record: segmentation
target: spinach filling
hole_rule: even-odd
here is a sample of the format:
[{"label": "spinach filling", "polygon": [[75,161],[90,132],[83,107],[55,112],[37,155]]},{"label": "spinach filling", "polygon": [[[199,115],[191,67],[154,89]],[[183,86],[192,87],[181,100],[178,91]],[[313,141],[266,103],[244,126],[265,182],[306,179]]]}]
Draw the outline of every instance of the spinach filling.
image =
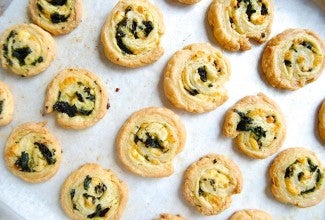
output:
[{"label": "spinach filling", "polygon": [[0,115],[1,115],[3,110],[3,106],[4,100],[0,100]]},{"label": "spinach filling", "polygon": [[240,120],[236,128],[237,131],[249,131],[253,133],[259,145],[259,148],[263,147],[262,146],[261,139],[266,137],[266,131],[260,126],[253,126],[253,120],[252,118],[247,116],[248,115],[235,109],[234,112],[238,114],[240,116]]},{"label": "spinach filling", "polygon": [[24,151],[20,154],[22,155],[16,160],[15,165],[16,166],[18,167],[20,171],[27,172],[34,172],[34,171],[30,166],[29,164],[30,162],[29,154]]},{"label": "spinach filling", "polygon": [[44,157],[47,162],[48,165],[52,165],[56,163],[56,158],[54,158],[54,153],[53,153],[49,150],[47,146],[41,143],[35,142],[34,145],[36,145],[41,153],[43,157]]},{"label": "spinach filling", "polygon": [[146,148],[154,148],[158,149],[164,153],[168,151],[169,150],[164,147],[161,140],[156,137],[152,137],[149,132],[146,132],[146,136],[145,140],[144,140],[140,138],[136,135],[135,134],[134,141],[136,145],[139,141],[144,144]]},{"label": "spinach filling", "polygon": [[284,60],[284,64],[288,67],[292,67],[292,62],[289,60]]},{"label": "spinach filling", "polygon": [[94,213],[87,215],[88,216],[86,217],[91,219],[97,217],[105,217],[106,213],[111,209],[109,207],[105,208],[102,208],[100,204],[99,203],[96,207],[96,209]]},{"label": "spinach filling", "polygon": [[207,82],[207,75],[206,66],[201,66],[203,67],[198,68],[198,70],[197,70],[199,75],[202,82]]},{"label": "spinach filling", "polygon": [[85,190],[88,191],[90,184],[92,180],[92,177],[88,176],[90,175],[87,175],[84,181],[83,185]]},{"label": "spinach filling", "polygon": [[58,6],[62,6],[66,4],[67,0],[51,0],[47,2],[51,4],[51,5]]},{"label": "spinach filling", "polygon": [[[315,179],[315,185],[311,187],[301,191],[300,194],[301,195],[307,194],[315,191],[316,190],[316,186],[320,185],[320,181],[322,177],[322,174],[320,170],[317,165],[313,164],[312,160],[309,158],[307,158],[308,166],[309,170],[312,174],[316,172]],[[305,176],[305,173],[302,171],[298,173],[294,176],[294,166],[297,164],[303,165],[302,163],[297,160],[291,164],[286,168],[284,178],[290,178],[294,177],[298,179],[299,182],[303,181],[303,177]]]},{"label": "spinach filling", "polygon": [[190,95],[195,96],[199,94],[200,94],[198,90],[196,89],[188,89],[184,87],[184,88]]},{"label": "spinach filling", "polygon": [[[74,117],[77,115],[86,116],[88,116],[93,112],[94,108],[93,106],[91,109],[86,109],[83,107],[78,108],[76,104],[70,104],[68,101],[62,100],[61,101],[62,95],[61,91],[60,93],[59,91],[58,100],[53,106],[53,110],[58,112],[67,114],[70,117]],[[95,103],[96,98],[92,91],[89,87],[84,86],[81,82],[77,82],[80,87],[83,87],[82,92],[75,91],[75,92],[72,97],[76,97],[79,102],[84,104],[87,100],[93,103]]]},{"label": "spinach filling", "polygon": [[56,12],[52,14],[51,13],[50,18],[52,23],[56,24],[64,22],[66,22],[70,16],[70,14],[68,15],[62,15]]},{"label": "spinach filling", "polygon": [[134,55],[134,52],[130,49],[128,47],[124,42],[123,39],[127,36],[127,32],[131,33],[133,35],[134,39],[139,39],[141,36],[148,37],[154,28],[153,23],[150,21],[143,21],[139,24],[136,20],[132,20],[132,22],[129,22],[129,20],[127,16],[128,12],[132,11],[132,7],[127,7],[125,11],[125,16],[116,26],[116,32],[115,36],[117,43],[118,47],[121,49],[124,54],[127,54]]},{"label": "spinach filling", "polygon": [[31,53],[32,53],[32,50],[28,47],[24,47],[20,48],[17,48],[13,49],[12,56],[18,59],[20,66],[24,66],[25,64],[25,60],[27,56]]}]

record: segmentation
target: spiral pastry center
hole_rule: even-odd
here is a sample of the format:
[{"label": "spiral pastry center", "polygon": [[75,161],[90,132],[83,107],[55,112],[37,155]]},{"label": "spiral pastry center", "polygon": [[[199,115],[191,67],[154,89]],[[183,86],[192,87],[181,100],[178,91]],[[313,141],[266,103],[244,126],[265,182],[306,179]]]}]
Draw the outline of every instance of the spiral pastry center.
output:
[{"label": "spiral pastry center", "polygon": [[283,49],[285,51],[283,54],[283,64],[286,75],[292,78],[298,76],[307,76],[312,74],[310,73],[317,71],[321,67],[322,59],[323,61],[323,56],[319,47],[314,43],[310,40],[306,39],[297,38],[286,44]]},{"label": "spiral pastry center", "polygon": [[56,154],[55,156],[56,150],[54,149],[50,150],[48,144],[42,136],[38,136],[34,133],[30,133],[23,136],[20,140],[16,141],[16,146],[12,147],[17,157],[16,162],[15,160],[15,165],[20,171],[25,172],[40,172],[44,170],[47,166],[56,164]]},{"label": "spiral pastry center", "polygon": [[174,136],[171,130],[167,125],[155,122],[150,123],[143,123],[139,126],[137,126],[135,132],[133,132],[133,143],[132,156],[136,159],[141,161],[145,161],[149,162],[154,165],[158,165],[162,163],[166,163],[171,161],[172,157],[171,156],[175,150],[172,146],[176,141]]},{"label": "spiral pastry center", "polygon": [[251,30],[250,26],[261,26],[265,25],[266,20],[269,15],[269,5],[268,1],[262,0],[232,0],[229,6],[227,7],[227,11],[229,15],[229,21],[231,25],[232,29],[233,29],[240,34],[244,34]]},{"label": "spiral pastry center", "polygon": [[184,86],[184,88],[189,95],[194,96],[199,95],[215,97],[219,93],[219,89],[223,82],[226,74],[227,68],[226,64],[223,59],[212,54],[206,54],[202,51],[198,51],[198,52],[194,54],[190,57],[190,61],[185,64],[181,76],[182,83]]},{"label": "spiral pastry center", "polygon": [[36,4],[38,12],[38,15],[49,22],[55,24],[63,23],[67,21],[70,17],[72,13],[72,11],[74,7],[74,1],[72,0],[38,0]]},{"label": "spiral pastry center", "polygon": [[58,112],[62,113],[66,113],[69,117],[73,117],[77,115],[82,116],[89,116],[94,111],[96,98],[94,89],[87,86],[73,77],[68,77],[59,85],[60,89],[56,103],[53,105],[53,109]]},{"label": "spiral pastry center", "polygon": [[33,68],[38,64],[43,62],[44,58],[41,54],[46,53],[42,49],[42,45],[43,43],[39,37],[35,36],[35,34],[31,31],[22,30],[18,31],[12,30],[6,39],[5,44],[3,44],[3,54],[9,65],[12,66],[28,68]]},{"label": "spiral pastry center", "polygon": [[293,163],[286,168],[284,177],[285,179],[285,185],[289,192],[295,195],[302,195],[307,194],[313,192],[320,187],[324,179],[324,175],[321,171],[319,167],[315,164],[313,162],[310,158],[306,157],[301,157],[303,158],[299,158]]},{"label": "spiral pastry center", "polygon": [[99,177],[95,177],[87,175],[82,183],[75,187],[70,190],[70,197],[72,204],[74,210],[80,212],[83,216],[87,216],[87,218],[91,219],[101,217],[105,217],[107,213],[111,210],[115,210],[118,205],[119,196],[117,187],[111,183],[107,183],[110,185],[105,185]]}]

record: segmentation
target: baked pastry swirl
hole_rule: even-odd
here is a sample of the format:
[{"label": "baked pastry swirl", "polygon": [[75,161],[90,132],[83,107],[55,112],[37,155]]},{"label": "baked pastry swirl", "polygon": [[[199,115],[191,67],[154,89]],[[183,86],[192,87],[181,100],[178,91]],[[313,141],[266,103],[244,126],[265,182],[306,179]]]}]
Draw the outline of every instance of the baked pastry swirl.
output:
[{"label": "baked pastry swirl", "polygon": [[222,155],[211,154],[203,157],[199,160],[188,167],[184,175],[183,194],[184,198],[201,213],[205,215],[215,215],[220,213],[229,207],[232,200],[231,195],[240,193],[242,189],[242,175],[238,166],[230,159]]},{"label": "baked pastry swirl", "polygon": [[325,100],[323,101],[318,113],[318,127],[320,138],[325,141]]},{"label": "baked pastry swirl", "polygon": [[82,166],[77,170],[71,173],[64,183],[61,189],[61,205],[66,214],[72,219],[78,220],[87,219],[108,219],[116,220],[121,218],[124,209],[127,202],[128,194],[128,189],[125,183],[116,177],[116,175],[110,170],[103,169],[100,165],[88,163]]},{"label": "baked pastry swirl", "polygon": [[161,57],[164,51],[160,45],[160,41],[165,29],[162,14],[159,9],[148,0],[120,0],[108,16],[101,30],[101,39],[106,57],[112,62],[116,64],[128,67],[140,67],[152,63]]},{"label": "baked pastry swirl", "polygon": [[4,82],[0,81],[0,126],[3,126],[8,124],[12,121],[13,117],[14,109],[14,98],[9,88]]},{"label": "baked pastry swirl", "polygon": [[278,201],[291,204],[303,208],[315,205],[322,201],[325,197],[325,169],[321,162],[317,157],[316,154],[309,150],[304,148],[290,148],[283,151],[275,158],[270,167],[269,174],[271,181],[271,189],[274,196]]},{"label": "baked pastry swirl", "polygon": [[274,37],[269,41],[263,53],[262,60],[262,70],[267,80],[273,87],[290,90],[296,90],[317,79],[321,74],[325,64],[325,45],[319,36],[315,33],[306,29],[289,29]]},{"label": "baked pastry swirl", "polygon": [[164,75],[164,91],[166,96],[173,105],[186,111],[200,113],[213,110],[225,102],[228,98],[227,91],[223,86],[230,76],[230,66],[228,62],[221,52],[207,43],[199,43],[195,44],[191,44],[176,52],[168,62]]},{"label": "baked pastry swirl", "polygon": [[173,166],[172,161],[176,155],[181,152],[185,144],[186,136],[186,132],[184,126],[177,115],[170,110],[165,108],[153,107],[149,107],[133,113],[120,129],[117,139],[118,157],[125,167],[132,172],[141,176],[148,177],[163,177],[171,175],[173,172]]},{"label": "baked pastry swirl", "polygon": [[251,48],[250,38],[251,39],[260,44],[265,42],[270,34],[274,11],[273,8],[273,0],[214,0],[211,5],[208,12],[208,21],[212,29],[214,36],[220,45],[224,48],[231,51],[246,50],[252,49]]},{"label": "baked pastry swirl", "polygon": [[77,69],[69,68],[58,73],[48,86],[45,103],[45,113],[57,112],[57,122],[62,126],[66,128],[79,129],[90,127],[99,121],[105,114],[109,106],[107,93],[105,88],[101,81],[101,79],[87,70],[83,69]]},{"label": "baked pastry swirl", "polygon": [[0,41],[1,49],[1,54],[0,58],[1,64],[4,69],[8,69],[12,72],[19,75],[24,76],[32,76],[38,74],[47,69],[50,64],[53,60],[55,56],[56,51],[56,47],[55,42],[53,38],[50,34],[39,27],[33,24],[20,24],[11,27],[5,30],[1,37]]},{"label": "baked pastry swirl", "polygon": [[29,7],[28,7],[31,18],[34,23],[46,30],[54,35],[66,34],[70,32],[77,27],[81,20],[82,14],[82,0],[29,0]]},{"label": "baked pastry swirl", "polygon": [[61,161],[61,149],[58,141],[56,137],[50,133],[50,131],[45,126],[46,122],[34,123],[29,122],[21,125],[14,129],[7,140],[4,151],[4,157],[6,165],[12,173],[25,181],[32,183],[42,182],[51,178],[58,171]]},{"label": "baked pastry swirl", "polygon": [[267,213],[265,211],[254,209],[243,209],[245,210],[240,210],[235,212],[229,219],[230,220],[272,220],[272,216],[271,216]]},{"label": "baked pastry swirl", "polygon": [[280,109],[275,102],[260,92],[257,96],[247,96],[238,101],[227,113],[223,128],[223,132],[226,137],[236,138],[235,139],[236,144],[242,152],[251,157],[261,159],[265,158],[275,153],[282,146],[286,133],[285,119]]}]

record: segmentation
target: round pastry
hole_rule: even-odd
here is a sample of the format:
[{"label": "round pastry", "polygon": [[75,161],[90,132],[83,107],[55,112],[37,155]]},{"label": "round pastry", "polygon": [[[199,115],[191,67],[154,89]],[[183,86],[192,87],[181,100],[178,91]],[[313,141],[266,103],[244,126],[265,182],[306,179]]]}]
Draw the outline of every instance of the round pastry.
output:
[{"label": "round pastry", "polygon": [[45,103],[45,113],[57,112],[57,122],[62,126],[66,128],[81,129],[92,126],[104,116],[109,106],[106,90],[100,78],[85,69],[77,69],[69,68],[58,73],[48,86]]},{"label": "round pastry", "polygon": [[230,159],[221,155],[211,154],[203,157],[198,161],[189,166],[184,175],[183,195],[185,199],[201,213],[205,215],[215,215],[220,213],[229,207],[232,200],[231,195],[240,193],[242,189],[242,175],[238,166]]},{"label": "round pastry", "polygon": [[267,80],[273,87],[290,90],[296,90],[317,79],[321,75],[325,62],[325,45],[319,36],[315,33],[309,30],[303,29],[289,29],[274,37],[269,41],[263,53],[262,60],[262,70]]},{"label": "round pastry", "polygon": [[176,52],[169,61],[164,74],[164,91],[166,96],[173,105],[186,111],[200,113],[213,110],[225,102],[228,98],[227,91],[223,86],[230,76],[230,66],[228,62],[221,52],[207,43],[199,43],[195,44],[191,44]]},{"label": "round pastry", "polygon": [[263,211],[254,209],[246,209],[238,211],[237,211],[228,219],[231,220],[272,220],[272,216],[271,216],[267,213]]},{"label": "round pastry", "polygon": [[162,56],[164,51],[160,45],[160,41],[165,29],[162,14],[158,8],[147,0],[120,0],[106,19],[101,31],[101,39],[106,57],[112,62],[119,65],[132,68],[146,65],[154,62]]},{"label": "round pastry", "polygon": [[246,50],[251,49],[251,44],[249,40],[251,39],[260,44],[265,42],[270,34],[274,11],[273,8],[273,0],[214,0],[211,5],[208,12],[208,21],[212,29],[214,36],[220,45],[224,48],[231,51]]},{"label": "round pastry", "polygon": [[319,134],[321,138],[321,139],[325,141],[325,99],[322,104],[318,113],[318,119],[319,123],[318,126],[319,130]]},{"label": "round pastry", "polygon": [[77,27],[81,20],[82,14],[82,0],[29,0],[29,7],[28,7],[31,18],[34,23],[46,30],[54,35],[58,35],[65,34],[69,33]]},{"label": "round pastry", "polygon": [[202,0],[177,0],[181,3],[188,4],[194,4],[199,2],[200,1]]},{"label": "round pastry", "polygon": [[55,42],[53,38],[50,34],[39,27],[33,24],[20,24],[11,27],[5,30],[1,37],[0,41],[1,49],[1,54],[0,58],[1,64],[4,69],[8,69],[12,72],[19,75],[23,77],[28,76],[32,76],[38,74],[47,69],[50,64],[53,60],[55,56],[56,51],[56,47]]},{"label": "round pastry", "polygon": [[72,219],[76,220],[97,219],[120,219],[127,202],[128,193],[128,189],[125,183],[116,177],[116,175],[110,170],[103,169],[100,165],[88,163],[82,166],[77,170],[71,173],[69,177],[65,181],[61,189],[61,205],[66,214]]},{"label": "round pastry", "polygon": [[124,124],[120,130],[117,139],[118,157],[125,167],[132,172],[141,176],[148,177],[163,177],[171,175],[173,172],[173,160],[176,155],[181,152],[185,144],[186,136],[185,128],[178,116],[169,109],[156,107],[149,107],[133,113]]},{"label": "round pastry", "polygon": [[277,200],[283,203],[288,203],[303,208],[315,205],[322,201],[325,197],[325,169],[321,162],[313,152],[304,148],[291,148],[281,152],[273,161],[269,170],[269,174],[271,181],[271,189],[274,196]]},{"label": "round pastry", "polygon": [[13,117],[14,107],[14,98],[9,88],[4,82],[0,81],[0,126],[3,126],[8,124],[12,121]]},{"label": "round pastry", "polygon": [[25,181],[32,183],[44,182],[52,177],[58,171],[61,161],[61,149],[57,138],[53,135],[50,132],[45,126],[47,122],[41,122],[39,123],[26,123],[21,125],[14,129],[7,140],[4,151],[4,157],[6,165],[12,173]]},{"label": "round pastry", "polygon": [[185,220],[184,218],[179,215],[168,214],[166,213],[162,213],[159,218],[156,218],[156,220]]},{"label": "round pastry", "polygon": [[265,158],[277,152],[283,143],[286,135],[286,126],[284,117],[280,109],[275,102],[260,92],[257,96],[247,96],[238,101],[227,113],[223,128],[223,132],[226,137],[236,138],[235,139],[236,144],[242,152],[251,157],[261,159]]}]

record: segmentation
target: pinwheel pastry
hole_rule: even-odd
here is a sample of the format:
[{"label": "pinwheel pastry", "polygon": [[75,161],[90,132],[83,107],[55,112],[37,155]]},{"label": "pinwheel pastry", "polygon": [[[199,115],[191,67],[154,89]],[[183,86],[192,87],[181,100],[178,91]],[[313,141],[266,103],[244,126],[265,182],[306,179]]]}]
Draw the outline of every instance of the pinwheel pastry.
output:
[{"label": "pinwheel pastry", "polygon": [[164,74],[164,91],[166,96],[173,105],[186,111],[200,113],[213,110],[225,102],[228,98],[227,91],[223,86],[230,76],[230,66],[228,62],[221,52],[207,43],[198,43],[189,45],[175,53],[169,61]]},{"label": "pinwheel pastry", "polygon": [[7,140],[4,151],[4,156],[5,162],[8,168],[12,173],[25,181],[32,183],[42,182],[51,178],[58,171],[61,161],[61,149],[58,141],[56,137],[50,133],[50,131],[45,126],[46,122],[34,123],[29,122],[21,125],[14,129]]},{"label": "pinwheel pastry", "polygon": [[289,149],[282,151],[273,161],[269,170],[269,174],[271,181],[271,189],[274,196],[279,202],[291,204],[301,208],[308,207],[315,205],[322,201],[325,197],[325,169],[321,162],[313,152],[304,148],[289,148]]},{"label": "pinwheel pastry", "polygon": [[162,213],[161,215],[160,213],[160,217],[155,219],[156,220],[185,220],[184,218],[179,215],[168,214],[166,213]]},{"label": "pinwheel pastry", "polygon": [[4,82],[0,81],[0,126],[3,126],[8,124],[12,121],[14,109],[14,98],[9,88]]},{"label": "pinwheel pastry", "polygon": [[54,35],[58,35],[65,34],[69,33],[77,27],[81,20],[82,14],[82,0],[29,0],[29,11],[32,21],[41,27]]},{"label": "pinwheel pastry", "polygon": [[319,134],[322,140],[323,139],[325,142],[325,99],[322,104],[318,113],[318,117],[319,125],[318,123]]},{"label": "pinwheel pastry", "polygon": [[108,16],[101,30],[101,39],[106,57],[112,62],[119,65],[133,68],[143,66],[154,62],[162,56],[164,51],[160,45],[160,41],[165,29],[162,14],[159,9],[148,0],[120,0]]},{"label": "pinwheel pastry", "polygon": [[69,177],[65,181],[61,189],[61,205],[66,214],[72,219],[76,220],[91,219],[104,219],[117,220],[121,218],[124,209],[127,202],[128,194],[128,189],[125,183],[116,177],[116,175],[110,170],[103,169],[100,165],[88,163],[82,166],[77,170],[71,173]]},{"label": "pinwheel pastry", "polygon": [[194,4],[199,2],[200,1],[202,0],[177,0],[180,2],[186,4]]},{"label": "pinwheel pastry", "polygon": [[56,51],[56,47],[55,42],[52,36],[41,28],[33,24],[20,24],[11,27],[5,30],[1,37],[0,41],[1,49],[1,54],[0,58],[1,64],[4,69],[8,69],[12,72],[19,75],[23,77],[28,76],[32,76],[38,74],[47,69],[50,64],[53,60],[55,56]]},{"label": "pinwheel pastry", "polygon": [[208,12],[208,21],[212,29],[214,36],[220,45],[224,48],[231,51],[246,50],[252,49],[251,48],[250,38],[251,39],[260,44],[265,42],[270,34],[273,17],[273,0],[214,0],[212,3]]},{"label": "pinwheel pastry", "polygon": [[253,209],[246,209],[238,211],[237,211],[228,219],[231,220],[272,220],[272,216],[269,215],[269,214],[264,211]]},{"label": "pinwheel pastry", "polygon": [[290,90],[296,90],[317,79],[321,75],[325,62],[325,45],[319,36],[315,33],[306,29],[289,29],[274,37],[269,41],[263,53],[261,65],[262,66],[262,70],[267,80],[273,87]]},{"label": "pinwheel pastry", "polygon": [[236,144],[242,152],[251,157],[261,159],[265,158],[275,153],[282,146],[286,133],[285,119],[280,109],[275,102],[260,92],[257,96],[247,96],[238,101],[227,113],[223,128],[223,132],[226,137],[236,138],[235,139]]},{"label": "pinwheel pastry", "polygon": [[153,107],[149,107],[133,113],[120,129],[117,139],[118,157],[125,167],[132,172],[141,176],[148,177],[163,177],[171,175],[173,172],[173,160],[176,155],[181,152],[185,144],[186,136],[185,128],[177,115],[170,110],[165,108]]},{"label": "pinwheel pastry", "polygon": [[105,114],[109,106],[106,90],[100,78],[85,69],[74,69],[70,68],[62,71],[58,74],[55,77],[48,86],[45,104],[45,113],[57,112],[57,122],[62,126],[66,128],[79,129],[90,127],[100,120]]},{"label": "pinwheel pastry", "polygon": [[189,166],[184,175],[183,195],[185,199],[201,213],[205,215],[215,215],[220,213],[229,207],[232,200],[231,195],[240,193],[242,189],[242,175],[238,166],[230,159],[221,155],[211,154],[203,157],[198,161]]}]

